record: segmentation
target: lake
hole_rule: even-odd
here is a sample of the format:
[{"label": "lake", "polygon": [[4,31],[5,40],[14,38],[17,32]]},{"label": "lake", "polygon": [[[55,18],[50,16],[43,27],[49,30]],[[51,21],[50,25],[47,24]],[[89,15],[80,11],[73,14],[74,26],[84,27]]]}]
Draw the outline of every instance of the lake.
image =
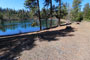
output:
[{"label": "lake", "polygon": [[[40,28],[39,25],[40,27],[39,22],[38,20],[27,20],[19,21],[15,20],[17,21],[14,20],[12,21],[6,21],[0,22],[0,36],[12,35],[16,34],[25,33],[31,32],[40,31]],[[46,24],[45,20],[42,20],[42,29],[45,29],[46,28]],[[53,21],[53,26],[56,26],[57,24],[57,20],[53,20],[52,23]],[[48,29],[50,26],[50,20],[48,20]]]}]

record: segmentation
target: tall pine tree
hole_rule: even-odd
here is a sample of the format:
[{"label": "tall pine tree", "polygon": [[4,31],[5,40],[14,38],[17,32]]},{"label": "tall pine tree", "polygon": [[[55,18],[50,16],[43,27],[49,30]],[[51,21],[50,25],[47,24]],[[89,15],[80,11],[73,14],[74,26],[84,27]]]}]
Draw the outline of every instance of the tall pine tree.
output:
[{"label": "tall pine tree", "polygon": [[73,6],[72,13],[72,20],[77,21],[81,20],[80,19],[80,15],[79,15],[81,11],[81,4],[82,0],[73,0],[73,4],[72,8]]},{"label": "tall pine tree", "polygon": [[84,15],[83,16],[85,20],[89,20],[90,18],[90,7],[89,3],[87,3],[84,8]]}]

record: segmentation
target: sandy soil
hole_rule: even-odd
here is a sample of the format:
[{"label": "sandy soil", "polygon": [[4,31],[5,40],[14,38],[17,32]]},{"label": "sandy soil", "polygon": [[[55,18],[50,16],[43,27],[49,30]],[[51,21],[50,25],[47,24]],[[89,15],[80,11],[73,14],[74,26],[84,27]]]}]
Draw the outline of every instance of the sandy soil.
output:
[{"label": "sandy soil", "polygon": [[[58,40],[55,41],[40,41],[38,37],[37,37],[35,42],[36,46],[30,50],[26,50],[22,52],[20,57],[19,60],[90,60],[90,22],[83,22],[79,25],[75,23],[74,22],[71,26],[75,28],[73,32],[71,32],[66,36],[62,37],[64,36],[57,36],[54,38]],[[59,26],[58,29],[60,28]]]}]

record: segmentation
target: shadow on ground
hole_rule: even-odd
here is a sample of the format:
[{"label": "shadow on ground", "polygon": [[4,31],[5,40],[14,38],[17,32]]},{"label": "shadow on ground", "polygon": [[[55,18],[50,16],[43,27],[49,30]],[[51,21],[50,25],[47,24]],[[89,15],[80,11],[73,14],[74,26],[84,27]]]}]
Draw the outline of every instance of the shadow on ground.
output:
[{"label": "shadow on ground", "polygon": [[[58,37],[62,37],[71,36],[75,36],[73,34],[69,34],[70,32],[74,32],[75,31],[74,28],[70,28],[68,29],[67,27],[66,29],[53,31],[48,31],[40,33],[30,35],[20,36],[8,38],[4,38],[0,39],[0,60],[13,60],[18,56],[20,56],[20,53],[25,50],[29,50],[35,47],[36,46],[37,46],[35,43],[36,40],[40,40],[41,42],[44,41],[48,41],[48,42],[52,41],[56,41],[59,40],[55,38]],[[39,39],[36,39],[37,38]]]}]

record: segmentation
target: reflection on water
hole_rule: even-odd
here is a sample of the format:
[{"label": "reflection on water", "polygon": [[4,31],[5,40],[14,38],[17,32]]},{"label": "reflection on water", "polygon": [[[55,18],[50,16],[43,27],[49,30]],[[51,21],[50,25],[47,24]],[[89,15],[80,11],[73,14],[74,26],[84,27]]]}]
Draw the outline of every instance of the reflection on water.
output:
[{"label": "reflection on water", "polygon": [[[22,21],[0,21],[0,36],[5,35],[10,35],[22,33],[30,32],[39,31],[40,30],[39,25],[39,24],[38,20],[26,20]],[[42,29],[46,28],[46,21],[44,20],[42,20]],[[56,26],[56,22],[57,21],[53,20],[53,26]],[[37,25],[33,26],[32,25],[34,21],[35,23],[36,21]],[[50,20],[48,20],[48,28],[50,24]]]}]

